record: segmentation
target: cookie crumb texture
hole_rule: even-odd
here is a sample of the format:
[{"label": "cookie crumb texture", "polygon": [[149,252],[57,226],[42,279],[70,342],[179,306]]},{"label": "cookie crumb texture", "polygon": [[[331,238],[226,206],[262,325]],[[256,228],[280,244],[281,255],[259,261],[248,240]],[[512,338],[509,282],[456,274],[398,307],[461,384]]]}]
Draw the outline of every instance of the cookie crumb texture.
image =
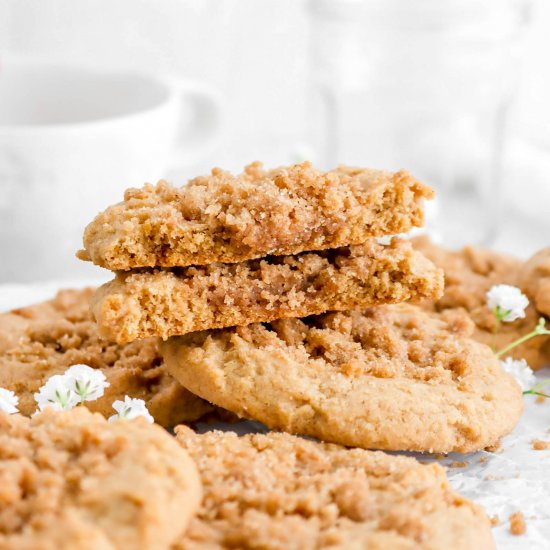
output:
[{"label": "cookie crumb texture", "polygon": [[164,550],[183,533],[191,517],[198,508],[201,497],[200,479],[195,465],[187,453],[161,428],[141,420],[107,423],[104,418],[83,408],[62,412],[46,411],[31,419],[17,415],[10,416],[0,413],[0,547],[4,550],[55,550],[64,549],[93,550]]},{"label": "cookie crumb texture", "polygon": [[444,470],[438,464],[422,465],[412,458],[392,456],[379,452],[343,448],[336,445],[317,443],[283,433],[258,434],[239,437],[233,433],[214,432],[198,435],[186,427],[176,429],[178,440],[197,462],[204,488],[203,504],[183,537],[174,547],[178,550],[221,548],[247,548],[312,550],[320,548],[427,549],[494,549],[489,521],[482,509],[453,491],[448,482]]},{"label": "cookie crumb texture", "polygon": [[432,198],[433,191],[403,171],[394,173],[376,170],[343,167],[327,172],[316,171],[309,162],[267,171],[257,162],[246,167],[242,174],[236,176],[216,168],[209,176],[195,178],[179,189],[165,182],[126,191],[123,202],[116,204],[97,216],[87,227],[84,234],[84,250],[78,253],[79,257],[115,271],[140,267],[204,265],[217,262],[232,263],[269,255],[287,255],[309,250],[318,250],[362,243],[371,237],[401,233],[423,224],[423,198]]},{"label": "cookie crumb texture", "polygon": [[[550,287],[550,249],[545,249],[526,262],[505,254],[472,246],[468,246],[458,251],[447,250],[436,245],[424,236],[413,239],[414,246],[426,256],[437,266],[443,269],[445,274],[445,293],[439,300],[426,302],[423,306],[430,310],[441,311],[452,309],[464,309],[476,324],[474,338],[491,346],[496,342],[497,349],[502,349],[520,337],[532,331],[541,316],[550,314],[547,291]],[[525,318],[509,323],[501,323],[495,338],[495,317],[487,306],[486,292],[493,286],[498,284],[507,284],[519,287],[527,295],[531,302],[527,309]],[[517,359],[525,359],[531,368],[537,370],[550,364],[550,336],[539,336],[513,349],[509,355]]]},{"label": "cookie crumb texture", "polygon": [[214,264],[202,267],[122,273],[113,281],[100,288],[94,297],[92,308],[102,335],[121,344],[140,338],[155,336],[166,338],[194,331],[263,322],[289,317],[301,317],[331,310],[343,310],[386,303],[397,303],[414,299],[437,299],[443,293],[443,272],[414,250],[409,241],[394,239],[390,246],[383,246],[370,239],[366,244],[324,251],[304,253],[296,256],[276,256],[234,264]]},{"label": "cookie crumb texture", "polygon": [[172,338],[161,345],[168,369],[183,385],[198,395],[241,416],[259,420],[271,428],[354,447],[450,453],[480,450],[496,442],[516,425],[523,409],[521,389],[513,378],[504,372],[490,348],[471,339],[472,322],[462,311],[447,315],[428,314],[414,305],[399,304],[297,319],[285,319],[268,324],[200,332]]},{"label": "cookie crumb texture", "polygon": [[71,365],[84,364],[101,370],[110,384],[104,396],[95,401],[86,402],[87,407],[106,416],[113,415],[112,402],[127,395],[145,400],[147,406],[157,423],[168,427],[183,422],[195,420],[212,409],[210,405],[186,390],[168,373],[159,352],[156,339],[148,339],[122,346],[110,343],[99,336],[98,329],[90,314],[90,301],[93,293],[93,289],[60,291],[54,299],[0,315],[0,386],[15,392],[19,398],[19,410],[29,417],[36,409],[34,395],[50,376],[64,373]]},{"label": "cookie crumb texture", "polygon": [[509,519],[510,523],[510,532],[512,535],[519,536],[525,534],[527,528],[525,520],[523,515],[520,511],[515,513],[511,514]]}]

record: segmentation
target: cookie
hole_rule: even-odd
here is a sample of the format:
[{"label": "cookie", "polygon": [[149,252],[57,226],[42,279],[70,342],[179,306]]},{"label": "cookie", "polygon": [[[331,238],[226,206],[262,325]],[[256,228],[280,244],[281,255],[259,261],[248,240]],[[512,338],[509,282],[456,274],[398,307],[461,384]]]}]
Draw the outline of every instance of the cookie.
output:
[{"label": "cookie", "polygon": [[[532,301],[538,312],[546,316],[550,317],[550,247],[540,251],[522,265],[519,271],[518,280],[519,285]],[[550,365],[550,352],[547,360]]]},{"label": "cookie", "polygon": [[211,410],[211,406],[182,387],[167,371],[159,353],[156,339],[148,339],[122,346],[110,343],[100,337],[96,326],[91,317],[89,304],[94,289],[79,290],[63,290],[52,300],[0,315],[0,386],[15,392],[19,398],[19,410],[27,416],[37,410],[34,395],[50,376],[61,374],[74,364],[84,364],[101,370],[110,384],[103,397],[95,401],[86,402],[86,406],[106,416],[113,414],[112,403],[126,395],[144,400],[150,412],[158,423],[165,426],[173,426],[182,422],[196,420],[203,414]]},{"label": "cookie", "polygon": [[[550,256],[548,250],[542,251],[526,262],[508,255],[477,247],[468,246],[458,251],[447,250],[433,243],[426,236],[413,239],[414,246],[445,272],[445,293],[438,301],[428,301],[422,304],[427,310],[442,311],[458,308],[465,310],[475,323],[476,327],[474,338],[499,350],[533,330],[541,315],[550,315],[550,304],[547,290],[550,270],[548,260]],[[499,284],[507,284],[520,287],[532,301],[525,311],[525,318],[501,324],[496,335],[494,333],[496,324],[494,316],[487,306],[486,292],[493,286]],[[532,369],[538,369],[550,364],[550,337],[539,336],[513,349],[508,355],[518,359],[524,358]]]},{"label": "cookie", "polygon": [[84,233],[84,249],[78,256],[114,271],[142,267],[167,267],[239,262],[269,255],[285,255],[363,243],[370,237],[404,232],[423,224],[423,199],[432,197],[433,191],[405,172],[394,173],[376,170],[343,167],[327,172],[316,171],[309,162],[265,171],[259,162],[246,167],[243,174],[235,176],[216,168],[209,176],[196,178],[183,187],[175,187],[165,182],[126,191],[123,202],[110,207],[89,224]]},{"label": "cookie", "polygon": [[194,462],[175,440],[160,427],[148,424],[144,419],[124,420],[109,423],[102,417],[82,407],[61,413],[47,410],[31,419],[18,415],[0,414],[0,547],[4,550],[43,550],[74,549],[83,550],[168,549],[173,541],[183,534],[191,517],[199,507],[202,492],[200,479]]},{"label": "cookie", "polygon": [[140,338],[158,336],[165,339],[173,335],[182,335],[193,331],[270,321],[281,318],[298,317],[332,311],[426,298],[437,299],[443,292],[443,273],[421,255],[413,250],[409,242],[395,239],[389,247],[381,245],[372,240],[364,244],[325,251],[304,253],[296,256],[276,256],[234,264],[213,264],[202,267],[120,273],[115,280],[101,287],[93,298],[92,309],[102,335],[121,344]]},{"label": "cookie", "polygon": [[319,443],[282,433],[256,434],[240,437],[230,432],[211,432],[198,435],[187,427],[176,428],[177,439],[196,461],[203,483],[205,497],[199,512],[191,522],[185,536],[174,545],[175,550],[186,550],[200,548],[246,548],[311,550],[320,548],[419,549],[494,549],[489,520],[482,509],[453,491],[442,467],[436,464],[423,465],[411,457],[391,456],[381,452],[345,448],[335,445]]},{"label": "cookie", "polygon": [[517,424],[523,408],[521,389],[513,378],[504,372],[490,348],[471,339],[472,323],[464,313],[446,316],[431,314],[414,305],[398,304],[297,319],[285,319],[269,324],[199,332],[169,339],[160,345],[169,372],[192,392],[241,416],[257,420],[272,428],[354,447],[446,453],[475,451],[494,444]]}]

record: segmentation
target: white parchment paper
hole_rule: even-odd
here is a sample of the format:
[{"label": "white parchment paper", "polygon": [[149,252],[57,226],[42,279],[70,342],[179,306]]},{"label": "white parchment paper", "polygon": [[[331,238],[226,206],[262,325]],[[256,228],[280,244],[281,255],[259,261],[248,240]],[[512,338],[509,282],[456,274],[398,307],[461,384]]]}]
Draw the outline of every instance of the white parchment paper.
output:
[{"label": "white parchment paper", "polygon": [[[493,453],[483,451],[466,455],[454,454],[444,458],[435,458],[429,455],[413,455],[425,462],[435,460],[448,467],[448,476],[456,490],[484,507],[489,517],[498,516],[500,524],[492,529],[498,550],[550,550],[550,450],[533,451],[532,440],[550,441],[550,400],[541,404],[532,396],[525,396],[525,413],[513,433],[503,439],[501,448]],[[51,298],[60,287],[82,287],[88,284],[83,281],[73,281],[69,284],[54,282],[36,285],[0,285],[0,312]],[[526,520],[527,530],[523,536],[510,535],[508,518],[513,513],[521,510]],[[250,422],[226,427],[243,432],[261,430],[261,425]],[[550,378],[550,367],[537,373],[538,379]]]}]

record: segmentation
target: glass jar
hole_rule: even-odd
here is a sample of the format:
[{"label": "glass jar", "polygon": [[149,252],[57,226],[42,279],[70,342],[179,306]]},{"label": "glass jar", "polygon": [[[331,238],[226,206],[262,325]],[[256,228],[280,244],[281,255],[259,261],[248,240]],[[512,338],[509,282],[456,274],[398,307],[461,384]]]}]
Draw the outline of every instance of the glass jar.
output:
[{"label": "glass jar", "polygon": [[529,0],[310,0],[309,5],[311,28],[310,51],[310,94],[308,124],[309,141],[320,165],[333,166],[340,163],[394,170],[405,168],[421,180],[434,186],[438,196],[428,221],[428,228],[449,245],[472,243],[488,244],[494,237],[498,226],[498,207],[503,148],[518,80],[523,38],[529,11]]}]

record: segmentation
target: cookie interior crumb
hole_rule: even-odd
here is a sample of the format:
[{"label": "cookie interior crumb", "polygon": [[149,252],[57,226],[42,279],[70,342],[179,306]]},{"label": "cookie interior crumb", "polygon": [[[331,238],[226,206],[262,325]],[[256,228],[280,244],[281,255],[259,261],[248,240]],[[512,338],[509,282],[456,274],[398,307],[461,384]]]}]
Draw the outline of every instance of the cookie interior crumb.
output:
[{"label": "cookie interior crumb", "polygon": [[102,335],[106,338],[122,344],[141,338],[156,336],[166,339],[171,336],[202,330],[245,325],[290,317],[300,317],[332,311],[438,297],[443,293],[443,272],[413,249],[410,242],[396,239],[388,246],[382,246],[373,239],[361,245],[300,254],[292,256],[275,256],[233,264],[213,264],[203,267],[196,267],[132,271],[118,274],[116,279],[102,286],[92,300],[92,309]]}]

